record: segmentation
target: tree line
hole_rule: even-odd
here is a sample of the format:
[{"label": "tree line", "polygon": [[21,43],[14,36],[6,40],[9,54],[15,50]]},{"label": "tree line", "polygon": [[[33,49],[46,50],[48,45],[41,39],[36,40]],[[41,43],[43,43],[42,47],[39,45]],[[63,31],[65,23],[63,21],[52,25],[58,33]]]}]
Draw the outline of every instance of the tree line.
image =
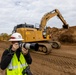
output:
[{"label": "tree line", "polygon": [[0,35],[0,41],[8,41],[11,35],[12,34],[2,33]]}]

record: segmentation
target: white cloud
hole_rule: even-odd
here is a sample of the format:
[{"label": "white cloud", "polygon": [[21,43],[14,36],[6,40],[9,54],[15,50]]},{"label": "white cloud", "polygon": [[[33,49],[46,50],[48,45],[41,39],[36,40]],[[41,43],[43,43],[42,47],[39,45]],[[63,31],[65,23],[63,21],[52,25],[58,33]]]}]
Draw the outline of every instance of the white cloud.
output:
[{"label": "white cloud", "polygon": [[[73,25],[75,25],[76,23],[75,18],[76,20],[76,10],[75,5],[76,7],[76,1],[74,0],[62,0],[64,1],[60,0],[5,0],[7,1],[3,0],[0,0],[0,33],[4,32],[11,33],[14,26],[21,23],[25,23],[25,22],[29,24],[34,24],[35,26],[35,23],[39,23],[40,24],[41,19],[45,13],[49,12],[56,8],[59,9],[59,10],[63,16],[65,20],[66,20],[68,24]],[[50,19],[47,24],[48,27],[50,24],[51,28],[53,25],[57,27],[60,27],[62,23],[55,17],[51,19]]]}]

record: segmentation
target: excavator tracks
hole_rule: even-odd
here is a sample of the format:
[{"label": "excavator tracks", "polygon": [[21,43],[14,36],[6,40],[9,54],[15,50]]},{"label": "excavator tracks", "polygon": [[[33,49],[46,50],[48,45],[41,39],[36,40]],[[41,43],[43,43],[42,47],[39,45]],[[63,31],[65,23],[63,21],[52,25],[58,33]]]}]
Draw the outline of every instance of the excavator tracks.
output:
[{"label": "excavator tracks", "polygon": [[33,52],[41,54],[46,54],[46,55],[51,53],[52,49],[51,45],[48,43],[38,43],[39,46],[38,51],[31,50],[33,51]]},{"label": "excavator tracks", "polygon": [[48,54],[52,51],[52,47],[51,46],[49,43],[38,43],[39,45],[39,51],[44,52],[42,53]]},{"label": "excavator tracks", "polygon": [[52,50],[52,48],[56,49],[60,49],[61,47],[61,46],[60,42],[56,41],[52,41],[50,42],[38,43],[39,47],[38,51],[34,51],[37,53],[50,54]]},{"label": "excavator tracks", "polygon": [[56,49],[60,49],[61,47],[61,46],[60,42],[56,41],[53,41],[49,43],[52,43],[51,47],[52,45],[52,48]]}]

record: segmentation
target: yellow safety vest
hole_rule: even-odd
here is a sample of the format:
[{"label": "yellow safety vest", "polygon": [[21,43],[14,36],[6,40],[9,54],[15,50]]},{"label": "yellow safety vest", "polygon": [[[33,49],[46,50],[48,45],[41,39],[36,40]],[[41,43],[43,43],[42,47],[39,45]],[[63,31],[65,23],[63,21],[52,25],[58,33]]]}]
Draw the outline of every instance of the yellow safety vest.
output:
[{"label": "yellow safety vest", "polygon": [[[21,61],[18,61],[18,59],[16,55],[16,53],[14,53],[14,54],[11,61],[6,70],[6,75],[24,75],[22,73],[23,69],[25,69],[28,65],[22,53],[20,53],[20,57],[19,60]],[[25,75],[27,75],[26,73]],[[7,61],[8,61],[8,60],[7,59]]]}]

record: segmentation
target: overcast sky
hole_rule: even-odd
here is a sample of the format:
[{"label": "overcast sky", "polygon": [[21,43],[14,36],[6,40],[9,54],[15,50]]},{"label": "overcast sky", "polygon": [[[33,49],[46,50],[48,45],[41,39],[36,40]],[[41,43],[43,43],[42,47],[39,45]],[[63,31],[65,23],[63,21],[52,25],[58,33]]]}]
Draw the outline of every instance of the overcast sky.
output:
[{"label": "overcast sky", "polygon": [[[40,24],[41,19],[45,13],[49,12],[55,9],[59,9],[59,10],[66,21],[70,26],[75,26],[76,24],[76,0],[0,0],[0,33],[6,33],[10,34],[12,31],[14,26],[16,26],[18,24],[25,23],[25,22],[29,24],[34,24],[32,25]],[[51,19],[47,22],[47,26],[54,27],[54,26],[59,28],[62,27],[62,22],[56,17],[55,17]]]}]

